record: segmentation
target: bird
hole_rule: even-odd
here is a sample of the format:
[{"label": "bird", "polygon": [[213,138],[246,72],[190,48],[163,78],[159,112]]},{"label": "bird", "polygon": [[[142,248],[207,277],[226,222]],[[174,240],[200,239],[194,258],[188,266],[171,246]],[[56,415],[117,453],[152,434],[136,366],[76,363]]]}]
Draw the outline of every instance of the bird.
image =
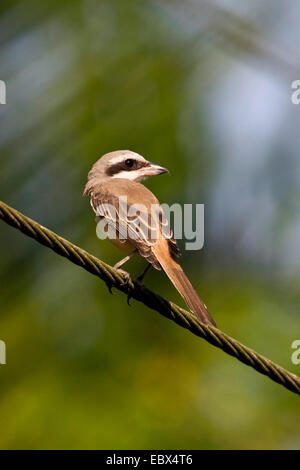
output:
[{"label": "bird", "polygon": [[[90,203],[96,215],[96,222],[102,224],[109,240],[118,248],[128,253],[126,257],[121,260],[113,266],[126,276],[130,276],[120,268],[133,256],[137,254],[143,257],[149,262],[142,275],[137,278],[140,283],[151,266],[158,270],[163,270],[182,297],[188,307],[200,322],[216,326],[204,303],[198,295],[178,262],[181,253],[157,197],[141,182],[151,176],[159,175],[169,172],[166,168],[146,160],[141,154],[128,150],[117,150],[105,154],[96,161],[89,172],[83,195],[90,197]],[[119,201],[126,202],[125,211]]]}]

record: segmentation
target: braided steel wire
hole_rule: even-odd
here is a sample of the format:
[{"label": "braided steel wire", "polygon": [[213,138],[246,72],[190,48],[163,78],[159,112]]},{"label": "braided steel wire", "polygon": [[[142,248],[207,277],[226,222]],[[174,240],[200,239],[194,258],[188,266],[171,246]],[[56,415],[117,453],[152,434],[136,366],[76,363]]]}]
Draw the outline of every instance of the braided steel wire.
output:
[{"label": "braided steel wire", "polygon": [[0,219],[30,237],[92,274],[97,276],[105,282],[110,290],[114,287],[131,297],[141,302],[152,309],[210,343],[241,362],[247,365],[296,394],[300,394],[300,377],[290,372],[216,328],[210,325],[200,323],[193,314],[168,301],[150,290],[144,286],[124,278],[122,274],[112,267],[94,256],[31,219],[11,207],[0,201]]}]

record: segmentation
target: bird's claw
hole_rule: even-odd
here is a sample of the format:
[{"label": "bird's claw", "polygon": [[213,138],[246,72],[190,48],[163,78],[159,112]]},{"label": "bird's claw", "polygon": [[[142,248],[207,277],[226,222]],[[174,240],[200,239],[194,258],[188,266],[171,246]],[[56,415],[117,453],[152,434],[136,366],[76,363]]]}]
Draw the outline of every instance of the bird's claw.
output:
[{"label": "bird's claw", "polygon": [[131,306],[130,301],[130,300],[132,297],[131,293],[128,293],[127,298],[127,302],[128,306]]},{"label": "bird's claw", "polygon": [[[117,270],[121,275],[123,277],[123,281],[122,285],[127,285],[130,279],[130,274],[127,272],[119,268]],[[113,294],[112,289],[114,286],[112,282],[108,280],[106,280],[106,284],[110,293]]]},{"label": "bird's claw", "polygon": [[121,274],[124,279],[123,285],[124,283],[124,285],[128,284],[128,283],[130,279],[130,274],[127,272],[121,269],[117,269],[117,271]]},{"label": "bird's claw", "polygon": [[110,294],[113,294],[112,290],[113,284],[111,282],[107,281],[106,280],[106,285],[108,289]]},{"label": "bird's claw", "polygon": [[[139,276],[133,280],[133,283],[135,286],[142,287],[144,286],[143,281],[142,283],[143,277],[141,276]],[[130,301],[131,297],[132,299],[132,294],[130,291],[127,296],[127,303],[130,307],[131,306]]]},{"label": "bird's claw", "polygon": [[[117,268],[117,271],[123,276],[124,280],[123,285],[127,285],[129,282],[130,278],[130,274],[127,272],[119,268]],[[141,287],[144,285],[142,281],[144,276],[142,275],[137,277],[132,281],[134,285],[138,285],[136,286]],[[127,303],[130,307],[131,306],[130,301],[132,297],[132,295],[131,288],[127,295]],[[112,293],[112,285],[107,282],[108,290],[109,288],[110,293]]]}]

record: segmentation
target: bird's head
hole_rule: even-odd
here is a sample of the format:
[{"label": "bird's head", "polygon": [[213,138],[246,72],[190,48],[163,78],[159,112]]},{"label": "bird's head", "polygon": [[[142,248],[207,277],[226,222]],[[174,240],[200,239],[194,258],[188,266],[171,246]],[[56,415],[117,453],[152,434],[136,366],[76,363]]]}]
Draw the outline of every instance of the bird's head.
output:
[{"label": "bird's head", "polygon": [[88,182],[86,186],[84,194],[88,194],[92,182],[99,182],[102,180],[106,180],[110,178],[118,178],[127,179],[131,181],[140,182],[150,176],[159,175],[169,171],[163,167],[148,161],[140,155],[134,152],[127,150],[109,152],[96,161],[88,175]]}]

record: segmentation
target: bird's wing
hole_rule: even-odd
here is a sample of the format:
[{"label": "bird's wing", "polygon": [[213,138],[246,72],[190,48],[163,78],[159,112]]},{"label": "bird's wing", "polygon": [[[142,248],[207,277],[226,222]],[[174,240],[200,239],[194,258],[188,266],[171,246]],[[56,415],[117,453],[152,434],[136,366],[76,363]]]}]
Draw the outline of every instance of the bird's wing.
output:
[{"label": "bird's wing", "polygon": [[109,227],[109,239],[113,235],[121,241],[129,240],[137,249],[140,255],[144,257],[157,269],[161,269],[160,264],[155,255],[152,248],[163,235],[167,239],[171,256],[175,258],[179,256],[180,252],[178,248],[169,225],[168,221],[163,213],[162,209],[157,200],[153,201],[153,204],[149,204],[149,201],[145,200],[145,205],[131,200],[127,200],[127,205],[123,205],[119,197],[109,192],[101,192],[92,196],[91,204],[97,216],[103,218]]}]

